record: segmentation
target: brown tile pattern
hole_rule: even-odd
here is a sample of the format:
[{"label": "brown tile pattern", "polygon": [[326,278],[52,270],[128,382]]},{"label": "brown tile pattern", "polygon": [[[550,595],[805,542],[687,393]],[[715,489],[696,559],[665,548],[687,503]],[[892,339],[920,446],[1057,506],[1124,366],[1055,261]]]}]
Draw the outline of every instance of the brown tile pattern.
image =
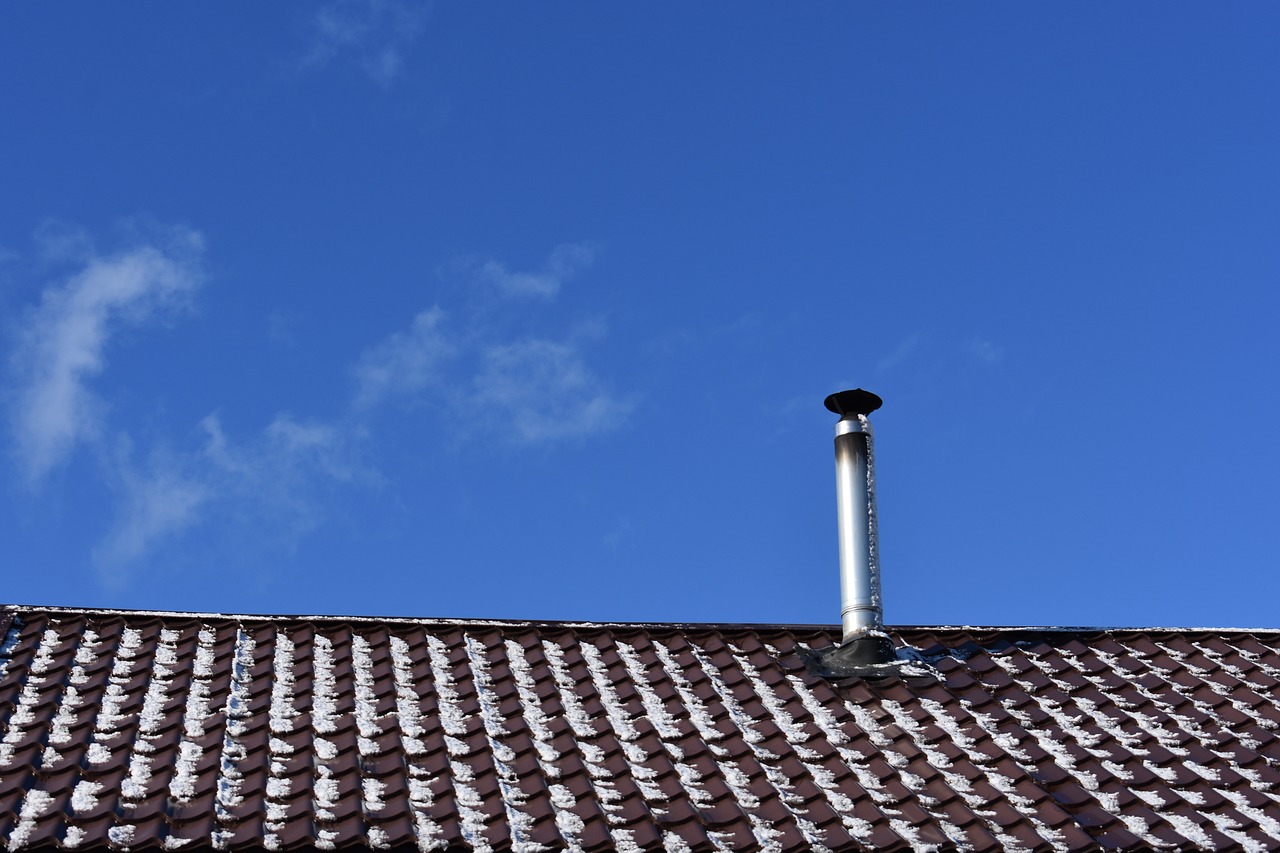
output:
[{"label": "brown tile pattern", "polygon": [[6,848],[221,849],[400,848],[476,850],[905,850],[1280,849],[1280,634],[1267,632],[901,628],[894,638],[916,662],[880,678],[833,684],[808,674],[795,650],[832,643],[824,628],[533,624],[333,620],[22,609],[0,612],[0,841]]}]

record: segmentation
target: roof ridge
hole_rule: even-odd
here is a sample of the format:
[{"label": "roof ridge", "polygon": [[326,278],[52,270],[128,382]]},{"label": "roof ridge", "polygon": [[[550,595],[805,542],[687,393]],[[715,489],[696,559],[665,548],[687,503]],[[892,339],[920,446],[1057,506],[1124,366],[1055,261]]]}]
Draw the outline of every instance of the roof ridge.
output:
[{"label": "roof ridge", "polygon": [[[629,628],[671,630],[699,630],[840,632],[840,625],[832,623],[778,623],[614,621],[445,617],[378,616],[346,614],[245,614],[192,611],[131,609],[44,605],[0,604],[0,611],[19,613],[58,613],[74,615],[128,616],[263,622],[290,621],[296,622],[367,623],[442,626],[598,628],[606,629]],[[1105,633],[1128,632],[1157,633],[1280,633],[1280,627],[1152,626],[1079,625],[1075,626],[942,624],[937,625],[898,624],[885,626],[887,631],[958,631],[1000,633],[1036,632],[1045,633]]]}]

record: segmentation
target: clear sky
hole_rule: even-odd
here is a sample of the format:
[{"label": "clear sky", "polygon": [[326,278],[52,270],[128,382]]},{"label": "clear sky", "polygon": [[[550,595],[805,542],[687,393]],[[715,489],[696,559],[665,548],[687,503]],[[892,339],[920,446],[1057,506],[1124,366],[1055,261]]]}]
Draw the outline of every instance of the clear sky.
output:
[{"label": "clear sky", "polygon": [[1280,306],[1280,6],[1264,3],[499,3],[344,0],[334,3],[0,5],[0,600],[15,603],[242,612],[616,620],[833,623],[839,618],[831,426],[825,394],[861,385],[886,399],[876,416],[886,620],[892,624],[1280,625],[1278,319]]}]

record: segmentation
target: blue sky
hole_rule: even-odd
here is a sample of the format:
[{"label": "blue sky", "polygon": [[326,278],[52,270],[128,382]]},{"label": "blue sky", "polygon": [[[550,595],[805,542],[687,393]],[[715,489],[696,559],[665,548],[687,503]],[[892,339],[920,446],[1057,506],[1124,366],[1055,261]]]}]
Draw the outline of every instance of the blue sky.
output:
[{"label": "blue sky", "polygon": [[895,624],[1276,625],[1280,453],[1276,446],[1280,238],[1280,8],[1258,3],[499,4],[346,0],[332,4],[80,5],[72,16],[37,3],[0,8],[0,404],[3,416],[0,600],[18,603],[250,612],[614,620],[832,623],[839,619],[829,392],[860,385],[885,397],[876,422],[886,619]]}]

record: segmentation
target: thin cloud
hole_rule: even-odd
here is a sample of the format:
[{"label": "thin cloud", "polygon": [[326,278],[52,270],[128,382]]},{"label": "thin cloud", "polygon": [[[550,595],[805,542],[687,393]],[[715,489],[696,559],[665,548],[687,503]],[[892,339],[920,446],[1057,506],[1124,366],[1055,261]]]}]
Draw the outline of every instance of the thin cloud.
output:
[{"label": "thin cloud", "polygon": [[553,250],[543,270],[538,272],[511,271],[503,264],[495,260],[487,260],[478,268],[478,279],[495,287],[501,293],[508,296],[530,296],[550,299],[558,294],[564,282],[579,272],[589,267],[594,260],[596,250],[584,244],[562,244]]},{"label": "thin cloud", "polygon": [[202,481],[215,484],[219,511],[230,517],[228,522],[269,520],[273,529],[289,538],[304,534],[326,516],[326,494],[334,489],[352,485],[372,486],[380,480],[377,473],[365,460],[365,430],[350,423],[300,419],[281,412],[261,432],[238,444],[228,438],[217,415],[209,415],[200,423],[207,439],[195,462],[199,467]]},{"label": "thin cloud", "polygon": [[131,576],[131,565],[170,540],[203,525],[216,525],[225,532],[255,530],[255,539],[262,540],[264,527],[274,541],[288,543],[316,527],[326,516],[324,494],[333,488],[355,483],[372,484],[378,477],[362,460],[362,431],[346,425],[300,420],[282,412],[248,441],[236,442],[227,435],[217,414],[209,414],[199,424],[204,446],[185,452],[157,451],[141,463],[132,458],[132,442],[122,437],[111,467],[116,506],[116,520],[92,554],[102,576],[110,584],[118,584]]},{"label": "thin cloud", "polygon": [[913,357],[920,351],[924,336],[918,333],[913,333],[904,339],[887,354],[878,361],[875,367],[876,374],[881,375],[891,371]]},{"label": "thin cloud", "polygon": [[[156,454],[142,466],[122,454],[114,464],[118,507],[117,522],[94,553],[107,578],[128,576],[130,564],[191,528],[215,524],[226,530],[270,528],[278,539],[289,541],[313,529],[326,517],[329,493],[350,485],[376,485],[381,477],[364,461],[370,422],[379,409],[394,401],[432,401],[441,430],[458,429],[460,437],[473,433],[477,422],[503,423],[502,438],[519,446],[548,445],[586,438],[624,426],[634,406],[630,400],[616,395],[588,365],[583,346],[607,336],[607,327],[599,318],[588,318],[575,326],[566,340],[534,338],[509,339],[485,308],[474,308],[456,326],[439,306],[418,313],[409,325],[367,348],[350,367],[354,385],[348,416],[332,421],[306,420],[281,413],[260,433],[233,440],[215,413],[200,422],[201,447],[185,453]],[[553,298],[561,283],[590,264],[595,254],[585,246],[570,243],[556,248],[539,274],[490,270],[490,280],[505,296]]]},{"label": "thin cloud", "polygon": [[405,56],[424,26],[429,7],[425,2],[407,2],[403,0],[337,0],[321,7],[310,20],[308,26],[309,46],[301,62],[304,68],[322,66],[343,57],[350,57],[377,84],[387,87],[401,74],[405,64]]},{"label": "thin cloud", "polygon": [[160,541],[177,536],[199,520],[200,512],[211,497],[211,489],[184,471],[184,460],[167,453],[157,453],[144,470],[137,470],[129,460],[130,445],[125,441],[120,465],[117,470],[117,520],[109,533],[93,552],[94,562],[107,569],[101,575],[110,585],[118,585],[129,576],[118,568],[134,562]]},{"label": "thin cloud", "polygon": [[542,340],[526,340],[487,348],[483,354],[483,366],[474,381],[475,391],[469,403],[510,427],[508,435],[521,444],[539,444],[551,441],[582,438],[614,429],[624,424],[633,407],[632,403],[612,395],[587,367],[577,346],[571,343]]},{"label": "thin cloud", "polygon": [[33,485],[67,460],[78,444],[98,438],[102,428],[104,405],[89,388],[90,380],[104,370],[109,342],[116,332],[138,326],[186,305],[203,278],[200,268],[203,240],[195,231],[175,231],[165,246],[148,245],[110,256],[90,256],[82,269],[62,284],[49,287],[43,293],[41,304],[26,318],[11,360],[13,408],[11,424],[16,456],[28,483]]},{"label": "thin cloud", "polygon": [[[611,391],[606,383],[588,367],[583,345],[605,339],[608,327],[599,316],[581,319],[564,339],[511,334],[500,319],[505,309],[527,297],[554,300],[563,283],[592,264],[596,251],[583,243],[557,245],[540,272],[514,271],[492,258],[479,266],[470,261],[454,268],[504,297],[498,304],[488,299],[470,303],[457,322],[446,325],[444,313],[438,306],[417,316],[409,330],[393,334],[364,352],[352,370],[356,383],[352,406],[361,416],[371,416],[378,405],[396,399],[431,402],[462,438],[474,433],[477,422],[506,424],[499,432],[503,439],[524,446],[580,439],[623,426],[634,407],[634,402]],[[536,323],[536,316],[523,311],[522,320]]]},{"label": "thin cloud", "polygon": [[1003,349],[991,341],[980,338],[971,338],[965,342],[964,347],[967,353],[976,361],[987,366],[995,366],[1003,360]]},{"label": "thin cloud", "polygon": [[[202,282],[202,240],[195,232],[174,231],[164,239],[111,255],[96,254],[89,239],[41,239],[41,250],[79,259],[77,272],[47,288],[16,334],[6,392],[11,405],[12,453],[29,484],[38,484],[82,446],[88,446],[114,502],[114,518],[92,553],[105,584],[116,585],[130,579],[137,563],[197,528],[215,528],[223,540],[242,538],[287,547],[332,514],[334,503],[353,487],[377,486],[382,480],[367,458],[374,412],[394,400],[427,400],[438,429],[472,434],[479,418],[503,422],[505,439],[523,447],[578,440],[622,427],[634,406],[589,367],[585,348],[604,339],[608,328],[599,318],[580,319],[562,339],[511,333],[500,317],[503,307],[486,299],[464,304],[457,322],[438,306],[417,314],[408,327],[368,347],[350,367],[354,385],[347,414],[332,420],[307,419],[280,412],[261,430],[232,437],[216,413],[206,416],[185,448],[163,441],[137,447],[129,434],[112,426],[108,404],[93,391],[93,380],[107,368],[112,342],[120,332],[167,321],[187,306]],[[595,254],[583,245],[565,244],[552,252],[542,272],[528,274],[489,267],[490,280],[506,297],[552,299],[563,282],[589,265]]]},{"label": "thin cloud", "polygon": [[353,404],[357,410],[367,410],[390,397],[419,394],[428,386],[440,380],[440,369],[457,347],[447,338],[443,328],[444,312],[437,307],[417,315],[408,331],[394,333],[363,353],[352,370],[357,387]]}]

